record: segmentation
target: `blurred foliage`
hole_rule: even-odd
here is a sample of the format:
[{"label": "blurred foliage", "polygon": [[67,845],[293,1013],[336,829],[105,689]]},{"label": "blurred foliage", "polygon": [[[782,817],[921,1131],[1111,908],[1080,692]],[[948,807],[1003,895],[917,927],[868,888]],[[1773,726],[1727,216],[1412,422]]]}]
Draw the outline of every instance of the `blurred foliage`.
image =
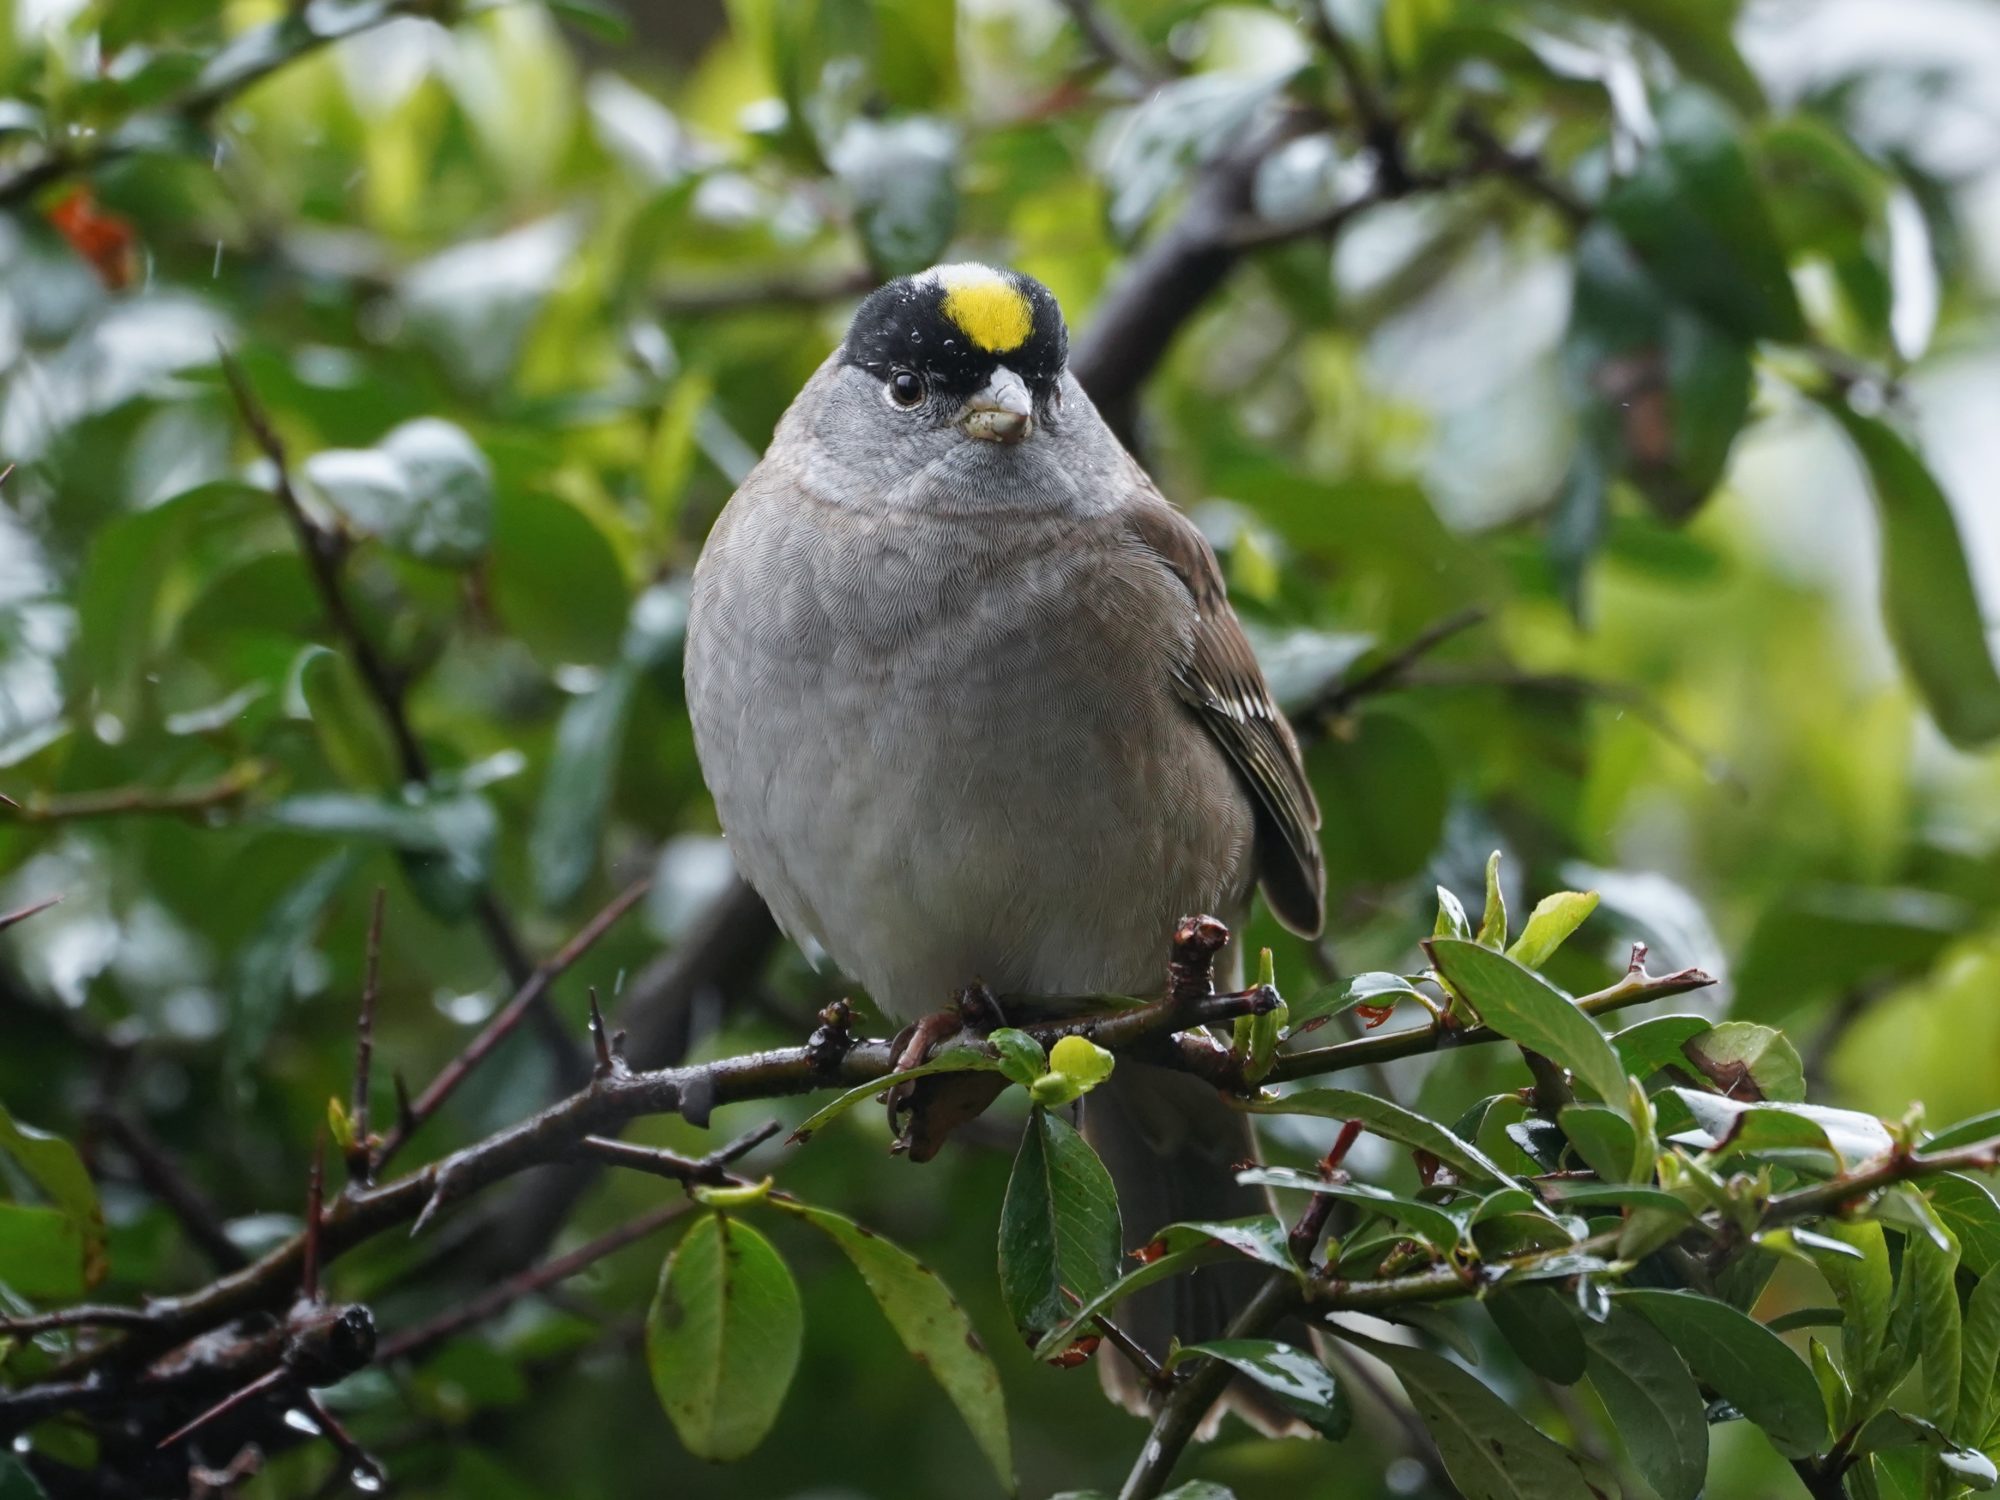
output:
[{"label": "blurred foliage", "polygon": [[[1,911],[65,897],[0,937],[0,1095],[13,1119],[77,1143],[97,1194],[51,1149],[1,1153],[9,1295],[135,1300],[212,1274],[103,1115],[142,1120],[254,1254],[296,1226],[314,1133],[348,1085],[370,892],[389,888],[376,1089],[428,1077],[512,989],[483,914],[495,900],[531,954],[549,953],[633,874],[656,875],[644,912],[595,947],[555,1000],[580,1040],[586,983],[614,998],[657,952],[684,947],[729,875],[679,699],[682,584],[709,523],[869,284],[943,256],[1010,262],[1048,282],[1080,335],[1206,180],[1282,121],[1249,168],[1243,259],[1145,383],[1133,439],[1165,490],[1203,522],[1287,703],[1334,703],[1311,755],[1334,891],[1323,951],[1256,921],[1297,1009],[1330,968],[1376,981],[1354,1006],[1403,1000],[1441,885],[1471,893],[1498,845],[1502,900],[1576,886],[1602,903],[1547,971],[1577,993],[1620,975],[1630,942],[1726,977],[1703,1014],[1787,1027],[1813,1097],[1898,1119],[1920,1099],[1939,1123],[2000,1106],[2000,762],[1992,633],[2000,538],[1990,520],[1995,168],[1991,67],[1953,31],[1993,22],[1941,2],[1897,7],[1897,46],[1836,46],[1868,9],[1650,0],[1106,0],[1093,37],[1055,0],[689,0],[619,14],[590,0],[0,0],[0,553]],[[760,1222],[806,1288],[795,1378],[763,1446],[727,1470],[690,1460],[654,1401],[637,1334],[663,1252],[650,1240],[388,1378],[366,1371],[330,1397],[409,1494],[937,1494],[969,1488],[978,1446],[876,1311],[855,1238],[769,1213]],[[782,1161],[784,1188],[888,1233],[955,1289],[1000,1367],[1024,1493],[1118,1483],[1143,1430],[1015,1340],[993,1258],[1023,1099],[930,1165],[886,1161],[878,1112],[858,1109]],[[1471,1350],[1507,1404],[1624,1472],[1700,1479],[1639,1448],[1646,1391],[1607,1378],[1558,1392],[1495,1318],[1444,1314],[1425,1340]],[[1224,1436],[1190,1468],[1251,1498],[1437,1493],[1395,1425],[1359,1420],[1342,1448]],[[336,536],[359,625],[390,665],[429,775],[419,783],[315,584],[216,361],[227,345],[283,441],[308,519]],[[757,979],[694,995],[672,1030],[698,1058],[802,1039],[840,984],[785,951]],[[392,1234],[340,1260],[333,1279],[395,1329],[460,1300],[481,1274]],[[1365,1086],[1441,1122],[1529,1079],[1517,1056],[1487,1047],[1394,1064]],[[472,1079],[420,1142],[431,1153],[509,1123],[551,1095],[550,1063],[524,1033]],[[1822,1248],[1736,1300],[1766,1321],[1823,1303],[1891,1305],[1880,1228],[1856,1260]],[[1678,1303],[1635,1300],[1582,1332],[1575,1371],[1642,1368],[1663,1336],[1746,1416],[1754,1400],[1701,1369]],[[1713,1427],[1710,1495],[1800,1493],[1782,1445],[1735,1421]],[[658,1202],[662,1183],[633,1174],[600,1180],[558,1232],[565,1248]],[[1487,613],[1353,702],[1325,695],[1467,604]],[[1389,1355],[1416,1405],[1477,1403],[1459,1366],[1426,1351]],[[1881,1495],[1939,1484],[1916,1428],[1882,1432]],[[311,1494],[333,1460],[309,1444],[281,1451],[245,1494]],[[1269,1120],[1273,1160],[1303,1166],[1332,1142],[1336,1119]],[[1887,1237],[1933,1318],[1951,1287],[1907,1225]],[[1410,1165],[1366,1139],[1356,1168],[1413,1193]],[[88,1469],[81,1431],[45,1423],[41,1452]],[[707,1135],[665,1118],[632,1136],[700,1154]],[[1803,1323],[1785,1336],[1835,1387],[1840,1370]],[[1848,1377],[1904,1377],[1847,1334]],[[743,1105],[717,1115],[725,1134],[775,1112]],[[1324,1001],[1331,1035],[1371,1012]],[[1039,1108],[1028,1140],[1069,1148]],[[1583,1114],[1577,1140],[1627,1139]]]}]

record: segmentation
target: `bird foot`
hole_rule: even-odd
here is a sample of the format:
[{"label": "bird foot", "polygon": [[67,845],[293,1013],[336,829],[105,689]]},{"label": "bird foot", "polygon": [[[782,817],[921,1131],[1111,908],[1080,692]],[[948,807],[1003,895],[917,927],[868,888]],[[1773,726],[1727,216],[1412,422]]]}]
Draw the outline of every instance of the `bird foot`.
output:
[{"label": "bird foot", "polygon": [[[883,1094],[893,1137],[891,1150],[921,1163],[934,1156],[952,1130],[978,1116],[1007,1085],[1004,1077],[984,1071],[970,1071],[902,1081]],[[1004,1023],[1004,1015],[992,994],[978,981],[958,992],[951,1007],[925,1016],[899,1034],[891,1044],[895,1070],[903,1071],[929,1062],[946,1044],[963,1036],[982,1037]]]}]

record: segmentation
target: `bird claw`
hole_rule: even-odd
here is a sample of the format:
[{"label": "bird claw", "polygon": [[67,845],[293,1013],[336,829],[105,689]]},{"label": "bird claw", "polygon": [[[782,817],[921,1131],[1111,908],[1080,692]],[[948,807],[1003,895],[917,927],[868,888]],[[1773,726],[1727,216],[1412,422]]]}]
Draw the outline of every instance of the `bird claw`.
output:
[{"label": "bird claw", "polygon": [[[951,1131],[981,1113],[1006,1086],[1005,1078],[982,1071],[905,1080],[883,1094],[892,1135],[891,1151],[921,1162],[933,1158]],[[1005,1022],[998,1003],[984,985],[976,982],[957,993],[951,1007],[925,1016],[896,1036],[891,1045],[896,1072],[918,1067],[930,1060],[945,1044],[963,1035],[981,1037]]]}]

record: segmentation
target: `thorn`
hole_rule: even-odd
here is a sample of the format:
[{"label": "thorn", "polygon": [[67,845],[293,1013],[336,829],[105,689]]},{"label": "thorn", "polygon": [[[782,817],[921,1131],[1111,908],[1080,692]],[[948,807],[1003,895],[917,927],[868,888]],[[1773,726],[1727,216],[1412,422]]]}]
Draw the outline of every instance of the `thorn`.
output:
[{"label": "thorn", "polygon": [[407,1135],[416,1128],[417,1122],[406,1079],[401,1070],[397,1069],[391,1074],[396,1099],[398,1120],[396,1129],[399,1134]]},{"label": "thorn", "polygon": [[45,899],[37,903],[0,916],[0,931],[4,931],[13,926],[49,909],[62,901],[65,897],[59,894]]},{"label": "thorn", "polygon": [[21,807],[19,803],[9,796],[0,792],[0,804],[16,811],[21,811]]},{"label": "thorn", "polygon": [[15,472],[17,465],[11,462],[6,465],[4,469],[0,469],[0,485],[3,485]]},{"label": "thorn", "polygon": [[594,1077],[600,1080],[610,1077],[616,1069],[618,1059],[613,1048],[595,985],[588,988],[590,1013],[589,1028],[596,1055]]},{"label": "thorn", "polygon": [[1632,946],[1628,966],[1628,975],[1638,975],[1644,972],[1646,959],[1648,955],[1648,945],[1642,941],[1635,941]]},{"label": "thorn", "polygon": [[155,1449],[165,1449],[182,1440],[204,1426],[253,1399],[276,1388],[289,1378],[289,1371],[279,1365],[215,1404],[158,1442]]}]

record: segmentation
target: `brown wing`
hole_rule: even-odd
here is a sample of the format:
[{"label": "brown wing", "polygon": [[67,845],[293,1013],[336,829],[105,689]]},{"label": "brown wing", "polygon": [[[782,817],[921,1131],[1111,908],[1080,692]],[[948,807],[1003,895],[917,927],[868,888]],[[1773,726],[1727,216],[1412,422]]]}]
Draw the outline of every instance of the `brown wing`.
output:
[{"label": "brown wing", "polygon": [[1191,656],[1176,669],[1176,687],[1246,780],[1256,805],[1258,878],[1273,912],[1286,926],[1306,936],[1316,935],[1322,927],[1325,876],[1318,836],[1320,816],[1291,727],[1272,698],[1252,648],[1230,606],[1215,554],[1196,525],[1161,496],[1134,464],[1139,496],[1126,512],[1133,534],[1164,561],[1186,587],[1198,612]]}]

